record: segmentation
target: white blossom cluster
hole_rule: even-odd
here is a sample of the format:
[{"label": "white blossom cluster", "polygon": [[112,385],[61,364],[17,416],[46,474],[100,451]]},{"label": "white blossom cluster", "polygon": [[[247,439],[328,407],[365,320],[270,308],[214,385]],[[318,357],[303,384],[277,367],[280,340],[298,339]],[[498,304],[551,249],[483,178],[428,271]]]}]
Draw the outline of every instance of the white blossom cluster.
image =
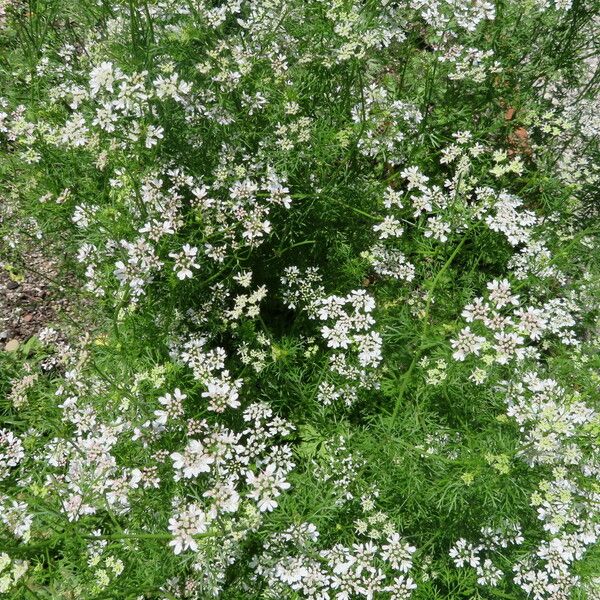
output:
[{"label": "white blossom cluster", "polygon": [[532,465],[542,464],[560,467],[581,465],[584,471],[588,471],[594,467],[587,463],[584,451],[586,445],[594,442],[592,425],[599,419],[597,413],[578,397],[577,393],[569,394],[552,379],[541,379],[535,372],[526,372],[522,374],[522,381],[510,383],[507,395],[508,415],[516,421],[524,435],[524,449],[521,454],[522,458]]},{"label": "white blossom cluster", "polygon": [[[169,478],[177,487],[171,516],[164,532],[175,555],[190,550],[198,555],[198,569],[203,570],[202,562],[207,560],[214,580],[205,582],[206,589],[215,595],[225,581],[225,570],[239,555],[239,541],[257,526],[263,513],[275,510],[282,493],[291,487],[286,477],[294,466],[291,448],[277,441],[294,431],[290,423],[276,416],[267,404],[255,402],[246,405],[242,413],[243,426],[239,432],[205,419],[186,419],[188,396],[178,388],[159,396],[156,408],[149,407],[145,415],[130,410],[130,399],[124,399],[110,418],[97,410],[91,398],[107,393],[106,385],[90,377],[87,371],[87,349],[70,348],[60,359],[67,373],[57,392],[65,433],[48,441],[42,452],[28,454],[19,438],[6,429],[0,432],[2,477],[15,476],[41,494],[57,513],[73,524],[107,512],[120,519],[144,508],[141,499],[164,486]],[[28,502],[0,494],[1,521],[13,537],[28,542],[36,517]],[[226,392],[208,379],[208,392],[197,394],[197,401],[207,402],[206,411],[220,411],[215,399],[222,397],[231,409],[242,404],[231,390]],[[139,373],[132,391],[133,397],[141,396],[148,382],[155,390],[164,387],[164,369],[157,368],[151,373]],[[220,567],[220,560],[204,554],[203,537],[216,529],[230,532],[219,540],[220,550],[227,558]],[[123,566],[109,557],[96,573],[101,590],[123,571]],[[129,440],[139,445],[144,454],[127,467],[121,464],[115,449]],[[183,437],[181,449],[169,452],[161,449],[161,440],[171,432]],[[31,476],[23,477],[34,465],[45,465],[45,476],[33,482]],[[4,591],[21,577],[17,575],[1,574]],[[194,349],[203,347],[189,343],[185,353],[193,367]],[[225,358],[217,350],[212,356],[217,365]],[[96,530],[90,538],[103,540],[102,530]],[[57,336],[45,335],[50,349]]]},{"label": "white blossom cluster", "polygon": [[329,369],[332,380],[322,379],[318,386],[317,395],[319,402],[327,406],[341,400],[349,407],[357,400],[359,390],[378,387],[376,370],[383,359],[382,352],[383,340],[375,328],[376,323],[372,314],[375,309],[375,301],[364,289],[354,290],[344,297],[335,295],[327,296],[321,282],[321,278],[316,268],[308,268],[304,273],[294,266],[285,269],[285,274],[281,279],[284,300],[289,309],[302,308],[311,319],[319,321],[321,337],[329,350]]},{"label": "white blossom cluster", "polygon": [[[527,554],[511,567],[513,580],[534,600],[567,600],[580,579],[572,571],[573,562],[581,559],[588,547],[596,543],[600,537],[598,493],[589,483],[598,476],[599,470],[596,455],[599,443],[594,428],[598,422],[598,414],[579,398],[577,393],[570,394],[553,379],[545,379],[533,371],[521,373],[521,381],[505,382],[507,415],[518,424],[521,434],[520,447],[517,455],[533,469],[543,467],[550,470],[552,478],[541,477],[539,490],[532,495],[531,502],[543,527],[544,535],[537,546],[529,546]],[[477,545],[460,538],[450,550],[450,556],[458,568],[469,567],[476,569],[479,585],[496,586],[508,573],[497,568],[486,555],[499,546],[524,543],[525,539],[518,525],[509,536],[490,536],[492,530],[482,530],[482,540]]]},{"label": "white blossom cluster", "polygon": [[349,441],[346,436],[342,435],[322,441],[323,446],[327,451],[325,460],[312,459],[312,475],[317,481],[330,485],[333,489],[335,496],[334,505],[342,506],[361,496],[366,491],[362,489],[358,475],[366,465],[364,457],[359,453],[348,448]]},{"label": "white blossom cluster", "polygon": [[[115,580],[153,554],[140,598],[244,598],[328,600],[405,599],[421,593],[439,597],[440,567],[449,581],[470,569],[473,597],[514,584],[531,600],[567,600],[581,582],[576,565],[600,538],[599,414],[588,391],[564,386],[548,372],[555,351],[576,352],[592,338],[597,288],[585,256],[559,267],[563,250],[598,248],[582,197],[594,197],[600,174],[591,149],[600,131],[598,103],[584,94],[597,78],[597,60],[586,57],[584,89],[570,89],[566,74],[533,83],[541,106],[519,108],[518,125],[503,97],[529,86],[538,40],[523,55],[523,72],[503,54],[505,12],[550,17],[574,32],[582,8],[570,0],[406,0],[224,0],[88,3],[93,24],[84,36],[68,14],[46,22],[66,34],[40,39],[27,29],[37,14],[18,0],[0,0],[0,36],[12,11],[22,27],[15,39],[41,43],[29,65],[13,65],[17,101],[0,98],[0,172],[17,160],[20,168],[0,188],[0,225],[10,220],[21,197],[33,196],[36,209],[6,235],[11,252],[26,240],[43,241],[62,222],[75,242],[82,287],[99,322],[69,344],[52,328],[38,334],[41,349],[13,355],[27,365],[7,378],[7,417],[0,430],[0,533],[26,553],[56,542],[57,549],[31,564],[0,552],[0,595],[20,586],[37,594],[35,577],[52,563],[60,566],[56,597],[109,597]],[[458,462],[469,435],[452,429],[451,393],[473,381],[481,397],[501,395],[507,407],[496,423],[514,428],[514,458],[531,477],[530,521],[486,521],[445,545],[411,525],[400,522],[397,497],[379,498],[379,463],[369,461],[369,449],[398,468],[414,450],[414,474],[435,482]],[[497,94],[482,113],[441,114],[446,97],[483,92]],[[543,195],[561,192],[572,209],[572,221],[542,211]],[[77,532],[87,570],[72,577],[68,555],[71,532]],[[439,291],[456,273],[468,285],[455,305]],[[530,195],[525,175],[556,171],[560,186],[544,176]],[[507,460],[490,453],[483,458],[501,474]],[[397,411],[408,407],[415,422],[399,428]],[[450,482],[448,495],[473,483],[464,476]],[[482,130],[486,120],[500,125],[491,135]],[[371,423],[382,439],[365,441]],[[471,244],[478,254],[457,265]],[[395,502],[393,518],[378,508]],[[583,274],[572,288],[571,267]],[[108,334],[103,309],[114,317]],[[491,264],[495,251],[507,260]]]},{"label": "white blossom cluster", "polygon": [[493,50],[481,50],[471,47],[466,47],[462,45],[453,45],[437,58],[440,62],[448,65],[452,65],[452,70],[448,75],[448,79],[456,81],[471,81],[477,83],[482,83],[491,75],[502,72],[502,68],[498,60],[494,60],[494,54]]},{"label": "white blossom cluster", "polygon": [[266,580],[268,587],[267,598],[291,598],[295,597],[332,599],[373,598],[380,594],[394,600],[407,600],[418,586],[412,578],[413,558],[416,548],[399,534],[383,512],[375,510],[376,500],[370,495],[360,499],[365,518],[356,521],[355,527],[362,540],[349,547],[339,543],[325,548],[320,547],[318,530],[314,524],[305,522],[274,535],[265,543],[263,551],[254,564],[256,577]]},{"label": "white blossom cluster", "polygon": [[[209,184],[167,164],[155,172],[143,174],[143,180],[138,183],[124,169],[116,169],[110,179],[110,194],[120,207],[113,219],[128,214],[131,218],[130,236],[114,239],[106,231],[102,244],[83,242],[78,257],[87,272],[86,289],[98,296],[106,296],[106,262],[114,262],[113,274],[130,295],[130,301],[136,303],[163,269],[172,269],[180,280],[192,279],[206,261],[223,262],[228,253],[261,244],[271,231],[269,215],[273,207],[290,208],[291,200],[285,179],[271,166],[245,156],[236,156],[232,149],[224,145]],[[103,61],[92,68],[86,85],[65,82],[55,88],[53,102],[66,102],[74,112],[61,128],[27,122],[21,110],[1,116],[6,136],[27,147],[36,142],[36,129],[46,143],[64,148],[93,150],[97,155],[97,169],[104,171],[110,155],[116,153],[141,155],[159,145],[164,136],[164,127],[154,124],[140,125],[140,117],[156,115],[155,102],[175,102],[184,110],[198,111],[202,106],[190,83],[183,80],[168,64],[164,74],[151,81],[147,72],[126,74],[111,62]],[[86,231],[94,226],[98,218],[106,216],[97,205],[78,203],[71,217],[76,226]],[[198,214],[202,215],[201,245],[177,244],[175,236],[187,223],[194,222]],[[170,252],[158,251],[171,238]],[[52,200],[61,204],[65,198],[59,196]]]},{"label": "white blossom cluster", "polygon": [[401,144],[407,135],[415,132],[423,117],[418,108],[413,105],[392,99],[387,90],[383,87],[373,84],[365,90],[361,103],[352,109],[352,117],[354,122],[364,126],[364,131],[358,142],[358,147],[362,154],[369,157],[376,157],[385,155],[387,161],[393,164],[400,164],[404,158]]},{"label": "white blossom cluster", "polygon": [[16,559],[12,559],[7,553],[3,552],[0,555],[0,593],[5,594],[15,587],[28,571],[30,565],[27,561]]},{"label": "white blossom cluster", "polygon": [[[430,183],[430,178],[415,166],[406,167],[398,173],[405,183],[405,190],[401,191],[389,186],[385,191],[383,205],[387,212],[382,221],[372,227],[380,241],[365,254],[378,275],[403,280],[410,283],[415,278],[415,266],[399,247],[408,225],[412,234],[417,231],[425,238],[446,244],[454,233],[463,233],[481,220],[490,231],[503,234],[511,246],[521,247],[521,259],[517,254],[512,267],[523,269],[530,265],[529,252],[543,252],[543,243],[533,239],[532,235],[539,221],[532,211],[525,210],[521,199],[505,191],[497,192],[487,185],[479,185],[480,181],[473,173],[478,163],[493,154],[490,149],[474,141],[471,131],[460,131],[453,134],[454,142],[441,149],[440,165],[453,165],[454,171],[453,176],[445,180],[442,186]],[[545,265],[546,252],[541,274],[556,273],[551,267]],[[404,245],[408,248],[409,242],[405,240]],[[411,202],[405,207],[406,199]]]},{"label": "white blossom cluster", "polygon": [[539,351],[533,346],[527,346],[527,340],[534,344],[548,336],[556,336],[565,345],[577,345],[578,341],[573,328],[577,323],[578,304],[568,298],[553,298],[536,306],[522,306],[518,295],[513,293],[511,284],[507,279],[490,281],[487,285],[487,293],[485,297],[477,297],[463,309],[462,316],[469,325],[464,326],[451,342],[454,360],[463,361],[470,355],[481,356],[483,363],[489,365],[496,363],[502,365],[508,364],[511,360],[521,361],[528,357],[536,357]]},{"label": "white blossom cluster", "polygon": [[21,462],[25,455],[22,442],[12,431],[4,429],[0,429],[0,480],[9,476],[12,468],[17,466]]}]

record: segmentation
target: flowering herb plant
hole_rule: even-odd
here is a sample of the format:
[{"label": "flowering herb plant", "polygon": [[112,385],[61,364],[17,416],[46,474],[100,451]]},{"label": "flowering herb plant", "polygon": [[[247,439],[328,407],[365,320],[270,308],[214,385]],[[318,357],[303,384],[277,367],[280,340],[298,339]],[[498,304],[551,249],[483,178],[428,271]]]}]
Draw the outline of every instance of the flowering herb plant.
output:
[{"label": "flowering herb plant", "polygon": [[0,266],[9,273],[28,272],[31,247],[60,265],[56,285],[71,307],[24,344],[0,352],[0,597],[18,599],[433,600],[594,600],[600,597],[600,369],[599,53],[600,5],[590,0],[0,0]]}]

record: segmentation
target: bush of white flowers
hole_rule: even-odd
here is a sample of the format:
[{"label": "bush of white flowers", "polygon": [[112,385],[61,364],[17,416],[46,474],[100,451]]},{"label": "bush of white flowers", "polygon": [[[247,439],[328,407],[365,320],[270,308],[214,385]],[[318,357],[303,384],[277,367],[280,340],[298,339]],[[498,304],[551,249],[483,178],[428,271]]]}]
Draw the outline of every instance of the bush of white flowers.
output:
[{"label": "bush of white flowers", "polygon": [[70,305],[24,344],[0,351],[0,596],[13,599],[223,600],[594,600],[600,598],[600,147],[600,4],[587,0],[0,0],[0,266],[14,278],[28,272],[32,248],[60,265],[54,284]]}]

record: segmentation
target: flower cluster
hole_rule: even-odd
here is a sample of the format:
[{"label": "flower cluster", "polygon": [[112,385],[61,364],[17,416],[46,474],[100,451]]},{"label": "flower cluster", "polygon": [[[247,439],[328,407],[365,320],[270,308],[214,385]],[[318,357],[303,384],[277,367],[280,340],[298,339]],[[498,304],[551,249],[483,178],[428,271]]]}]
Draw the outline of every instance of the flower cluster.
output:
[{"label": "flower cluster", "polygon": [[16,559],[12,559],[8,554],[3,552],[0,556],[0,593],[4,594],[9,592],[23,577],[29,568],[29,563],[26,561]]},{"label": "flower cluster", "polygon": [[[130,2],[0,0],[0,236],[0,310],[16,314],[15,324],[0,317],[0,539],[0,595],[69,598],[308,600],[430,599],[451,596],[569,600],[583,590],[598,598],[592,548],[600,543],[599,273],[598,217],[599,149],[598,6],[591,0],[404,0],[170,0]],[[62,268],[35,276],[52,280],[51,296],[68,296],[69,309],[51,317],[39,308],[46,296],[25,280],[36,270],[28,259],[32,248]],[[57,318],[50,328],[37,321]]]},{"label": "flower cluster", "polygon": [[23,445],[20,439],[14,435],[12,431],[4,429],[0,429],[0,479],[4,479],[10,475],[12,468],[16,467],[23,459],[25,455]]},{"label": "flower cluster", "polygon": [[[461,329],[456,338],[451,341],[454,360],[463,361],[470,355],[481,355],[484,364],[489,365],[495,364],[505,365],[514,359],[518,362],[528,357],[535,357],[540,354],[534,346],[526,346],[526,339],[535,344],[547,336],[556,336],[563,344],[574,345],[578,344],[573,327],[577,324],[573,314],[578,312],[578,304],[567,298],[552,298],[538,307],[530,306],[521,307],[519,296],[513,293],[509,280],[492,280],[487,285],[487,293],[485,297],[477,297],[463,309],[462,316],[469,325]],[[473,326],[486,335],[479,335],[470,329]]]},{"label": "flower cluster", "polygon": [[292,598],[294,593],[306,598],[371,598],[379,594],[395,600],[407,600],[418,586],[410,575],[416,548],[400,535],[384,513],[375,510],[374,498],[364,497],[361,502],[366,517],[356,522],[356,528],[362,540],[350,546],[339,544],[320,549],[318,529],[311,523],[302,523],[272,536],[267,542],[255,566],[255,575],[267,581],[269,598]]}]

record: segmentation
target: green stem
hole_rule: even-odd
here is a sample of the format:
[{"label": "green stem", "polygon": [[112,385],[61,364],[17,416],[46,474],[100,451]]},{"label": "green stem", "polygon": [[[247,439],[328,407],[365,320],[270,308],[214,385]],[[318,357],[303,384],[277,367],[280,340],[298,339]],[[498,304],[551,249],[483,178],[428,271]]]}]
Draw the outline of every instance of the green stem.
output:
[{"label": "green stem", "polygon": [[408,369],[403,376],[401,385],[392,414],[389,425],[390,432],[393,428],[409,382],[413,371],[424,350],[429,346],[424,345],[430,328],[429,319],[430,311],[433,298],[433,294],[439,281],[442,276],[448,269],[458,254],[467,239],[466,232],[462,239],[448,259],[432,281],[431,288],[429,292],[424,317],[424,324],[420,339],[419,345],[413,357]]},{"label": "green stem", "polygon": [[403,376],[401,385],[400,389],[394,408],[390,421],[389,430],[391,431],[396,420],[404,395],[408,382],[410,379],[415,366],[416,366],[417,362],[421,355],[421,349],[419,348],[415,353],[408,369]]},{"label": "green stem", "polygon": [[378,221],[382,221],[382,218],[371,214],[366,212],[347,203],[341,200],[332,197],[326,196],[321,196],[321,197],[332,200],[338,202],[342,205],[350,210],[368,218],[372,220]]}]

